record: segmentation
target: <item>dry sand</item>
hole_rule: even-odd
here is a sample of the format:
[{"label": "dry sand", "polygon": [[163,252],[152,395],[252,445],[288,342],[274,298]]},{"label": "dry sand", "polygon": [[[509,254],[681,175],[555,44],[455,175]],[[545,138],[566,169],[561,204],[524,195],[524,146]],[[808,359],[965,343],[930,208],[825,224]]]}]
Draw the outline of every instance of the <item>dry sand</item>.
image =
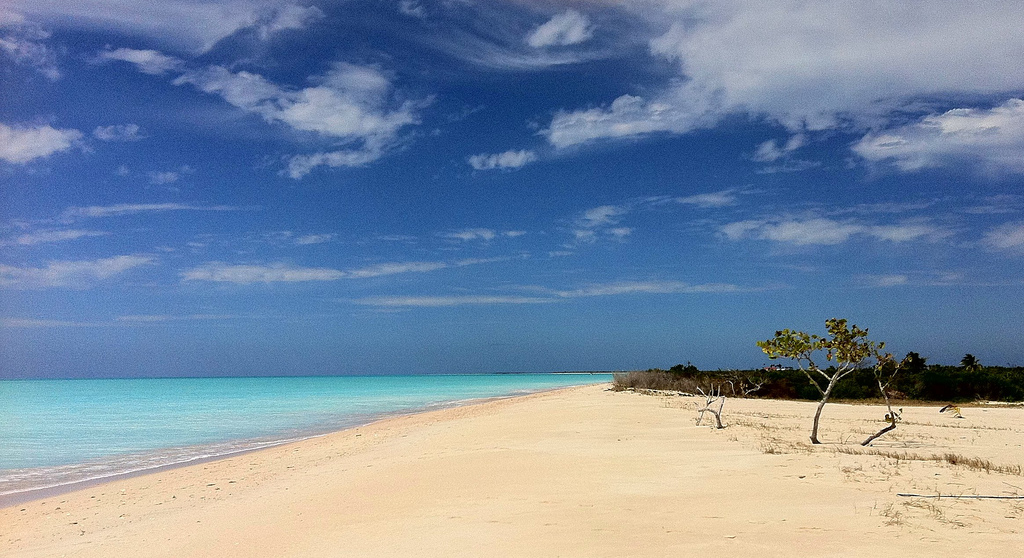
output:
[{"label": "dry sand", "polygon": [[[965,555],[1018,556],[1024,546],[1024,500],[907,498],[897,493],[1024,496],[1024,476],[1013,472],[989,472],[943,462],[838,453],[837,447],[861,452],[859,441],[882,425],[880,406],[828,405],[822,418],[822,446],[806,444],[813,403],[730,399],[725,405],[725,430],[695,427],[695,399],[609,392],[605,386],[587,386],[385,420],[365,427],[227,459],[114,482],[0,510],[0,555],[7,557],[238,556],[250,557],[431,556],[792,556]],[[968,408],[960,421],[931,407],[906,408],[900,429],[876,442],[874,450],[930,456],[949,452],[1018,468],[1024,457],[1024,408]]]}]

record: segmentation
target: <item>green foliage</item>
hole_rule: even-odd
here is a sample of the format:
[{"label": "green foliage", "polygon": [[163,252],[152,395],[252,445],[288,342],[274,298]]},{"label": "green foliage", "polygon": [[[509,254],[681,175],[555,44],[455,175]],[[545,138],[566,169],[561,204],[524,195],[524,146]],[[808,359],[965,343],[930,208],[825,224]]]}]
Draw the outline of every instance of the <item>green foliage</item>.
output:
[{"label": "green foliage", "polygon": [[[1011,402],[1024,400],[1024,367],[982,367],[974,372],[969,372],[958,366],[931,365],[904,360],[904,365],[890,386],[890,394],[894,399],[946,402],[966,402],[980,400]],[[763,379],[764,383],[761,389],[751,394],[752,397],[787,399],[818,400],[821,396],[817,389],[809,383],[801,369],[788,370],[732,370],[700,371],[683,377],[725,385],[725,392],[732,396],[727,381],[738,378]],[[845,400],[877,400],[880,396],[874,373],[875,367],[857,369],[834,388],[831,398]],[[668,377],[678,377],[673,373],[663,372]],[[836,369],[832,368],[824,371],[831,372]]]},{"label": "green foliage", "polygon": [[[756,342],[769,359],[788,358],[796,361],[800,369],[822,397],[834,390],[840,380],[851,374],[870,358],[882,358],[883,343],[876,343],[867,339],[868,331],[855,325],[848,327],[845,319],[832,318],[826,321],[826,328],[830,337],[825,337],[787,329],[777,331],[772,339]],[[824,369],[820,368],[816,360],[820,352],[824,352],[827,362],[834,362],[835,366]],[[826,382],[825,386],[821,386],[821,381]]]},{"label": "green foliage", "polygon": [[976,357],[968,352],[963,358],[960,364],[963,369],[969,372],[975,372],[981,369],[980,363]]}]

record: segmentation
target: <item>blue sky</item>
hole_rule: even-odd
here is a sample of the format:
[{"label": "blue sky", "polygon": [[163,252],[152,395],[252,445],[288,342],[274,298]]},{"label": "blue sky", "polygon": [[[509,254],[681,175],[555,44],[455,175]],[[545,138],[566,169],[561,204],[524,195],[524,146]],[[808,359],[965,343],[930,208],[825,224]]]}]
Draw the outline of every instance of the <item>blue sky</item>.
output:
[{"label": "blue sky", "polygon": [[915,350],[936,363],[955,363],[968,351],[987,364],[1024,364],[1024,33],[1024,6],[1017,2],[788,2],[405,0],[388,1],[6,0],[0,17],[0,378],[45,377],[442,373],[633,369],[692,362],[702,368],[757,367],[767,362],[754,343],[785,327],[820,332],[829,317],[846,317],[899,354]]}]

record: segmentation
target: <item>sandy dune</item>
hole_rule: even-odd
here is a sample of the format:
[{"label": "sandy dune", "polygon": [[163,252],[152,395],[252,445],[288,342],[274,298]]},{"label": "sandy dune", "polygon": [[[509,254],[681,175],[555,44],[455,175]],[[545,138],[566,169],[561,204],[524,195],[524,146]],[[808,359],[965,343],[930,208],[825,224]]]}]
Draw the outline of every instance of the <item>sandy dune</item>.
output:
[{"label": "sandy dune", "polygon": [[880,407],[829,405],[822,418],[822,447],[805,443],[813,407],[811,403],[729,399],[725,407],[726,430],[694,427],[694,399],[608,392],[605,386],[588,386],[386,420],[366,427],[210,463],[123,480],[56,497],[0,509],[0,555],[7,557],[236,556],[254,557],[417,556],[784,556],[973,555],[1016,556],[1024,546],[1024,500],[900,497],[897,493],[1024,496],[1024,477],[1017,472],[1024,459],[1024,408],[967,408],[961,421],[930,407],[907,408],[900,428],[877,442],[872,450],[929,456],[950,453],[986,460],[1006,470],[990,472],[944,462],[836,452],[840,448],[861,452],[859,441],[882,425]]}]

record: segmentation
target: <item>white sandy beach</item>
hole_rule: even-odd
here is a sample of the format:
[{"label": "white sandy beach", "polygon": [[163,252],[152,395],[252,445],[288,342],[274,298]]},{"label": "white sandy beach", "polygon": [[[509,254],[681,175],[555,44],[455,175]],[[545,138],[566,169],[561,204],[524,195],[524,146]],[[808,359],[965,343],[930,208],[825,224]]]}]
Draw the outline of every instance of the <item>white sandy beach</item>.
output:
[{"label": "white sandy beach", "polygon": [[[822,418],[821,447],[806,443],[813,403],[728,399],[725,408],[726,430],[695,427],[694,399],[609,392],[603,385],[574,388],[390,419],[364,427],[218,461],[103,484],[80,491],[0,509],[0,555],[7,557],[237,556],[256,557],[429,556],[826,556],[1016,555],[1024,545],[1024,500],[902,497],[897,494],[1024,496],[1024,476],[1012,471],[990,472],[944,462],[839,453],[836,448],[863,451],[858,442],[881,426],[881,407],[829,404]],[[1024,408],[965,408],[962,421],[931,407],[906,407],[900,429],[875,442],[873,450],[930,456],[952,453],[1012,469],[1024,461]]]}]

